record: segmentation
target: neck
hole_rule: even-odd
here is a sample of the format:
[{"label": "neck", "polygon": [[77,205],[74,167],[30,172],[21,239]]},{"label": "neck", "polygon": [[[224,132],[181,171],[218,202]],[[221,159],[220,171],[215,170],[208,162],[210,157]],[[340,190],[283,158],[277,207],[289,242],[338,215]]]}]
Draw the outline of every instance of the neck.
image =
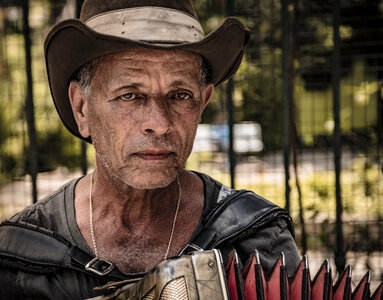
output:
[{"label": "neck", "polygon": [[[136,231],[140,226],[146,227],[145,224],[151,224],[154,220],[164,218],[173,214],[176,207],[179,194],[179,189],[176,179],[166,187],[155,189],[136,189],[116,180],[103,168],[97,168],[94,174],[94,181],[92,195],[93,208],[96,219],[112,218],[121,220],[121,224],[128,229],[135,228]],[[184,176],[181,173],[180,177]]]}]

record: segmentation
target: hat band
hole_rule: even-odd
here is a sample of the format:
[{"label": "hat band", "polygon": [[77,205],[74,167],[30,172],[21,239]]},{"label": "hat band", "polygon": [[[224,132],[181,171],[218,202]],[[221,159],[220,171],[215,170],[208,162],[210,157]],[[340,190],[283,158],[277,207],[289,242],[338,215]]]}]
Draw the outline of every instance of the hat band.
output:
[{"label": "hat band", "polygon": [[204,38],[204,32],[199,22],[195,19],[187,14],[173,9],[158,7],[151,7],[132,8],[114,11],[107,13],[97,15],[86,21],[86,24],[94,30],[103,34],[126,38],[134,40],[157,44],[172,44],[198,42]]}]

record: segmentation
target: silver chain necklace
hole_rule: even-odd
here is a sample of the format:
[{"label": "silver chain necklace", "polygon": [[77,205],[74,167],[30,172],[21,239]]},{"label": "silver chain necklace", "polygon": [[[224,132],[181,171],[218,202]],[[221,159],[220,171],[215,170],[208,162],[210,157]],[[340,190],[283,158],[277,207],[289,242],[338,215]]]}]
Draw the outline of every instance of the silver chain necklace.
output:
[{"label": "silver chain necklace", "polygon": [[[94,232],[93,219],[92,197],[92,193],[94,176],[94,172],[92,172],[91,176],[91,180],[89,194],[89,218],[90,230],[94,251],[97,258],[99,257],[98,253],[98,249],[97,249],[95,236]],[[181,187],[178,176],[176,177],[179,191],[177,205],[173,221],[172,227],[168,244],[164,258],[165,260],[168,256],[172,242],[175,226],[179,210],[181,199],[182,192]]]}]

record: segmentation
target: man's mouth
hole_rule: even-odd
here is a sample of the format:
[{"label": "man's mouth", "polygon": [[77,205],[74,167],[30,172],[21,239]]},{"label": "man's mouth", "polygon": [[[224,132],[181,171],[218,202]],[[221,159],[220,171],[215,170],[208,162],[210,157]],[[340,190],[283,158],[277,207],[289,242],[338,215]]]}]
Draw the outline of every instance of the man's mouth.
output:
[{"label": "man's mouth", "polygon": [[158,160],[158,161],[167,159],[170,155],[174,154],[175,153],[170,151],[164,150],[145,150],[135,153],[135,155],[145,160]]}]

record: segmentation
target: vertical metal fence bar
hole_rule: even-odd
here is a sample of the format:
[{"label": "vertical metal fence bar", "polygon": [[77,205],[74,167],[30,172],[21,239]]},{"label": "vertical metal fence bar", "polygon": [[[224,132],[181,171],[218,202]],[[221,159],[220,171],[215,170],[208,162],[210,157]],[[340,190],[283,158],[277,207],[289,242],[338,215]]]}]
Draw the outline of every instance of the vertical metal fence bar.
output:
[{"label": "vertical metal fence bar", "polygon": [[[377,124],[376,133],[377,135],[376,152],[378,169],[380,170],[377,180],[378,184],[377,185],[377,191],[378,195],[381,195],[383,184],[383,163],[382,159],[383,141],[383,71],[381,68],[378,72],[378,79],[379,85],[377,101]],[[381,223],[381,218],[376,222],[380,225],[378,226],[379,230],[379,237],[383,236],[382,223]],[[381,238],[379,240],[378,249],[383,249],[383,242]],[[382,208],[382,201],[383,199],[379,199],[379,203]],[[379,212],[379,216],[382,211],[380,207]],[[381,277],[383,277],[383,272],[381,272]]]},{"label": "vertical metal fence bar", "polygon": [[288,8],[289,0],[282,0],[282,57],[283,95],[284,123],[284,160],[285,182],[285,209],[290,213],[290,184],[289,186],[290,174],[289,170],[290,162],[290,151],[291,147],[290,142],[291,142],[290,135],[290,111],[289,98],[290,94],[289,73],[289,65],[290,43],[290,26]]},{"label": "vertical metal fence bar", "polygon": [[341,187],[340,181],[341,169],[341,134],[340,111],[340,67],[341,69],[340,60],[340,37],[339,33],[340,21],[340,0],[333,0],[333,33],[334,45],[333,58],[332,77],[333,99],[334,134],[334,143],[333,147],[334,155],[335,177],[336,210],[336,239],[335,262],[338,272],[342,272],[345,267],[345,257],[342,224],[342,210]]},{"label": "vertical metal fence bar", "polygon": [[[376,151],[377,157],[377,163],[378,167],[380,170],[378,178],[378,195],[381,193],[383,184],[383,163],[382,159],[383,143],[383,70],[382,70],[378,72],[378,74],[379,90],[377,100],[377,126],[376,130],[377,138],[377,147]],[[382,249],[383,247],[383,242],[381,238],[380,240],[380,249]],[[381,209],[379,212],[380,213]]]},{"label": "vertical metal fence bar", "polygon": [[[235,172],[236,164],[234,148],[234,131],[233,129],[235,120],[234,119],[233,90],[234,92],[234,82],[233,78],[230,78],[227,83],[227,87],[226,91],[227,99],[228,122],[229,130],[229,147],[228,152],[230,167],[230,174],[231,188],[235,189]],[[228,16],[233,14],[234,10],[234,0],[226,0],[226,15]]]},{"label": "vertical metal fence bar", "polygon": [[236,164],[234,148],[234,129],[233,131],[234,123],[234,113],[233,100],[232,98],[234,86],[234,82],[232,78],[230,78],[227,83],[227,91],[226,89],[227,97],[227,105],[228,115],[229,137],[229,147],[228,152],[230,168],[230,176],[231,188],[235,189],[235,172]]},{"label": "vertical metal fence bar", "polygon": [[29,1],[27,0],[22,1],[23,21],[24,46],[25,48],[25,60],[27,83],[27,91],[25,103],[25,107],[26,113],[29,142],[29,149],[28,170],[31,176],[32,184],[32,195],[33,203],[37,202],[37,184],[38,162],[38,153],[36,136],[35,121],[34,113],[33,92],[32,66],[31,49],[30,31],[29,22]]}]

